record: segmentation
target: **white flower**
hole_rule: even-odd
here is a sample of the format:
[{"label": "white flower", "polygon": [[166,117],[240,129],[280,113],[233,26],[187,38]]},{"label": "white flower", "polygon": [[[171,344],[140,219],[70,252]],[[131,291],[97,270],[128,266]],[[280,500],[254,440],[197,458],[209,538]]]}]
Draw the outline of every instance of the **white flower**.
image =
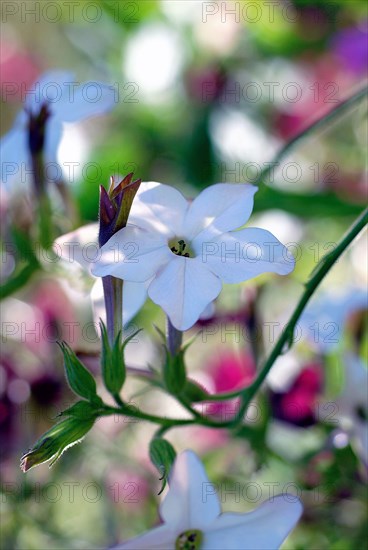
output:
[{"label": "white flower", "polygon": [[176,458],[170,479],[169,490],[160,507],[160,514],[163,524],[132,540],[115,547],[115,550],[157,550],[196,549],[209,550],[276,550],[296,524],[302,512],[302,505],[296,497],[287,494],[277,496],[265,502],[257,509],[249,513],[221,513],[220,501],[214,490],[214,485],[209,482],[202,464],[196,455],[191,451],[185,451]]},{"label": "white flower", "polygon": [[[84,120],[89,117],[104,114],[113,108],[115,100],[115,95],[112,87],[99,82],[85,82],[78,86],[72,73],[56,70],[45,73],[32,86],[26,96],[24,108],[17,116],[13,128],[1,139],[2,159],[1,182],[9,188],[16,181],[24,182],[31,171],[30,155],[27,142],[28,138],[27,126],[30,112],[35,115],[39,112],[43,104],[47,104],[51,115],[46,124],[46,130],[44,150],[44,162],[57,167],[57,151],[62,136],[64,123],[71,123]],[[50,170],[45,173],[51,172],[60,174],[61,170]]]},{"label": "white flower", "polygon": [[[79,264],[85,273],[89,274],[91,265],[99,254],[98,237],[98,223],[89,224],[67,234],[63,235],[56,240],[54,244],[54,250],[58,257],[70,267]],[[147,297],[147,286],[143,283],[127,282],[123,284],[123,319],[124,325],[128,324],[143,305]],[[100,317],[106,324],[106,317],[102,281],[99,277],[95,282],[92,289],[91,294],[94,321],[98,324]]]},{"label": "white flower", "polygon": [[269,232],[259,228],[250,228],[234,231],[246,223],[253,209],[253,196],[258,188],[247,184],[216,184],[206,189],[191,203],[183,197],[181,193],[172,187],[154,182],[148,182],[135,200],[128,226],[117,232],[101,249],[102,254],[92,270],[95,275],[103,276],[110,275],[129,281],[143,282],[153,278],[148,287],[148,296],[166,312],[174,326],[180,330],[186,330],[194,324],[208,305],[218,296],[224,283],[239,283],[265,272],[274,272],[285,276],[294,269],[294,260],[283,245]]},{"label": "white flower", "polygon": [[344,373],[345,375],[344,388],[336,403],[338,407],[338,413],[342,426],[351,437],[352,443],[358,455],[368,468],[368,369],[362,360],[355,353],[347,353],[344,358]]},{"label": "white flower", "polygon": [[305,335],[309,342],[319,351],[323,353],[330,353],[342,343],[344,334],[345,326],[352,313],[361,309],[366,309],[368,305],[368,298],[366,289],[355,287],[351,287],[346,289],[333,289],[316,295],[307,306],[300,318],[298,323],[302,331],[303,339]]}]

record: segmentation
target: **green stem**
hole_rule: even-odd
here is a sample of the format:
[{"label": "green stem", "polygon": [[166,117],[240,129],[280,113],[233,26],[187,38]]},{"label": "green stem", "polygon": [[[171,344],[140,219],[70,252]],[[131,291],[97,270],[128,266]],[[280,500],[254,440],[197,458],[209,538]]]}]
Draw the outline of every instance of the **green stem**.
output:
[{"label": "green stem", "polygon": [[165,432],[168,429],[182,426],[195,425],[201,425],[213,428],[230,428],[233,424],[233,420],[227,421],[226,422],[213,420],[201,415],[195,411],[198,417],[189,419],[177,419],[164,417],[150,414],[140,410],[136,407],[132,407],[127,404],[123,403],[118,408],[107,405],[105,405],[100,409],[99,414],[105,416],[116,414],[126,416],[143,420],[160,425]]},{"label": "green stem", "polygon": [[202,415],[192,407],[190,403],[183,397],[179,395],[177,395],[176,398],[179,403],[198,420],[202,420]]},{"label": "green stem", "polygon": [[275,361],[283,352],[286,343],[291,347],[293,343],[294,330],[298,320],[310,299],[321,282],[338,259],[346,249],[368,222],[368,209],[366,209],[353,224],[348,231],[342,238],[336,248],[321,259],[308,282],[305,285],[305,290],[298,303],[290,319],[272,351],[258,375],[255,381],[249,386],[241,391],[242,399],[242,403],[233,424],[236,425],[241,422],[244,414],[250,402],[264,381],[272,367]]},{"label": "green stem", "polygon": [[170,321],[169,317],[167,317],[166,333],[167,341],[167,346],[170,353],[174,358],[177,355],[181,347],[183,333],[175,328]]},{"label": "green stem", "polygon": [[39,236],[40,242],[43,248],[48,249],[52,247],[53,239],[52,209],[46,186],[45,177],[44,161],[42,151],[37,154],[32,154],[31,157],[34,190],[37,202],[37,212],[39,228]]},{"label": "green stem", "polygon": [[113,346],[116,336],[120,333],[122,334],[123,325],[122,312],[122,303],[123,281],[112,276],[109,275],[102,278],[104,293],[106,316],[106,326],[110,345]]},{"label": "green stem", "polygon": [[123,334],[123,280],[113,277],[112,280],[113,288],[114,296],[113,294],[114,306],[114,331],[115,337],[120,333],[122,340]]},{"label": "green stem", "polygon": [[115,414],[136,418],[150,422],[155,423],[167,428],[186,425],[195,424],[195,419],[176,419],[161,417],[163,416],[154,415],[144,412],[135,407],[133,408],[126,405],[122,407],[118,408],[106,405],[101,411],[101,414],[105,416]]},{"label": "green stem", "polygon": [[310,125],[308,127],[298,134],[285,145],[274,158],[272,162],[261,172],[255,183],[256,185],[264,181],[272,170],[298,143],[313,134],[317,130],[326,126],[332,121],[346,113],[352,107],[356,105],[367,95],[368,87],[364,87],[347,99],[338,105],[328,113]]}]

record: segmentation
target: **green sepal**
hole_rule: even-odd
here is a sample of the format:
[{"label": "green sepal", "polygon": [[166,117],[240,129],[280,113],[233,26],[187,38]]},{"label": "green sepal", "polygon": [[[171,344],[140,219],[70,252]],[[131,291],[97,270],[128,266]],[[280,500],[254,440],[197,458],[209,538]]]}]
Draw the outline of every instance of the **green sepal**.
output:
[{"label": "green sepal", "polygon": [[93,426],[96,419],[96,413],[89,416],[85,414],[81,417],[69,416],[54,426],[40,437],[32,449],[22,456],[20,466],[22,471],[26,472],[30,469],[47,461],[51,460],[49,467],[51,467],[60,457],[66,449],[81,441]]},{"label": "green sepal", "polygon": [[155,438],[151,440],[149,447],[149,453],[150,459],[152,463],[157,469],[161,475],[160,480],[162,480],[162,486],[158,494],[162,493],[166,486],[169,474],[171,470],[176,457],[176,452],[173,446],[166,440],[159,437],[155,437]]},{"label": "green sepal", "polygon": [[157,324],[153,324],[153,327],[156,331],[162,341],[162,342],[165,346],[166,342],[166,337],[164,333],[161,328],[156,325]]},{"label": "green sepal", "polygon": [[73,350],[64,341],[59,345],[63,353],[64,359],[64,366],[68,383],[73,391],[75,393],[79,396],[90,401],[98,401],[99,399],[96,392],[96,383],[94,378],[87,368],[82,363],[77,357]]},{"label": "green sepal", "polygon": [[184,358],[184,351],[180,350],[176,356],[172,356],[166,348],[166,358],[163,370],[163,375],[165,386],[169,392],[173,395],[177,395],[181,394],[184,389],[186,385],[186,370]]},{"label": "green sepal", "polygon": [[118,334],[112,348],[110,344],[105,324],[100,319],[101,338],[102,342],[101,363],[102,376],[106,388],[111,394],[119,393],[125,381],[126,373],[125,365],[123,356],[118,354],[116,348],[120,349],[120,345],[121,333]]},{"label": "green sepal", "polygon": [[186,400],[192,403],[197,402],[206,401],[208,397],[208,392],[200,385],[196,382],[187,378],[185,386],[182,392],[182,396],[186,398]]},{"label": "green sepal", "polygon": [[113,395],[118,395],[120,392],[125,382],[126,376],[126,368],[124,358],[124,350],[126,346],[142,329],[136,331],[121,343],[121,332],[116,337],[112,347],[109,340],[105,324],[100,320],[101,337],[102,343],[101,365],[102,375],[106,389]]},{"label": "green sepal", "polygon": [[98,400],[94,400],[93,402],[85,401],[79,401],[75,403],[67,409],[59,413],[58,417],[66,417],[66,416],[80,419],[82,420],[90,418],[98,415],[99,411],[99,405],[103,405],[103,401],[98,396]]}]

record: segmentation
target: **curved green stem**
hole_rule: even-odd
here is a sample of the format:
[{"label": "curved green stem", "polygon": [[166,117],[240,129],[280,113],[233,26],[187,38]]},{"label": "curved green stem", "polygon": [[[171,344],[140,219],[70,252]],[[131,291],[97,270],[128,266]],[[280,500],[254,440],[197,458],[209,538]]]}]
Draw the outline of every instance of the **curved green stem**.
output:
[{"label": "curved green stem", "polygon": [[334,250],[324,256],[317,266],[308,282],[305,285],[305,290],[298,303],[288,323],[254,382],[249,386],[241,391],[242,403],[233,424],[236,425],[241,422],[244,414],[250,402],[264,381],[272,367],[276,359],[281,355],[286,344],[290,347],[293,343],[294,330],[297,322],[310,299],[321,282],[332,267],[350,244],[365,226],[368,222],[368,209],[366,209],[354,223],[340,241]]},{"label": "curved green stem", "polygon": [[264,170],[260,174],[255,183],[256,185],[264,181],[272,170],[283,158],[289,154],[294,147],[299,144],[299,142],[308,137],[316,131],[328,125],[332,121],[344,114],[352,107],[356,105],[367,95],[368,87],[364,87],[347,99],[338,105],[328,113],[310,125],[292,139],[277,153],[272,162],[268,164]]},{"label": "curved green stem", "polygon": [[192,425],[201,425],[214,428],[227,428],[232,426],[233,420],[227,421],[226,422],[213,420],[201,415],[195,411],[197,414],[196,418],[186,419],[177,419],[164,417],[147,413],[135,407],[134,408],[124,403],[119,408],[107,405],[105,405],[100,409],[99,414],[105,416],[116,414],[142,420],[161,425],[162,432],[171,428]]},{"label": "curved green stem", "polygon": [[196,423],[194,419],[178,419],[168,418],[156,415],[151,414],[144,412],[139,409],[135,407],[129,407],[128,405],[124,404],[125,405],[118,408],[106,405],[100,411],[101,415],[106,416],[114,414],[135,418],[158,424],[167,428],[179,426],[183,426],[192,424]]},{"label": "curved green stem", "polygon": [[290,319],[256,379],[250,386],[231,392],[209,395],[202,401],[222,401],[240,396],[242,400],[240,408],[235,418],[226,422],[213,420],[196,412],[188,402],[178,397],[178,401],[195,417],[190,419],[174,419],[150,414],[128,406],[122,402],[118,402],[119,408],[104,406],[102,415],[116,414],[133,417],[161,425],[160,433],[174,427],[193,425],[197,424],[214,428],[234,428],[240,423],[250,402],[261,386],[276,360],[283,352],[285,345],[292,346],[295,326],[310,299],[321,282],[335,263],[368,222],[368,209],[366,209],[354,223],[340,241],[334,250],[324,256],[305,285],[305,289]]},{"label": "curved green stem", "polygon": [[199,412],[195,410],[187,400],[179,395],[175,397],[179,403],[198,420],[202,420],[204,418],[203,417]]}]

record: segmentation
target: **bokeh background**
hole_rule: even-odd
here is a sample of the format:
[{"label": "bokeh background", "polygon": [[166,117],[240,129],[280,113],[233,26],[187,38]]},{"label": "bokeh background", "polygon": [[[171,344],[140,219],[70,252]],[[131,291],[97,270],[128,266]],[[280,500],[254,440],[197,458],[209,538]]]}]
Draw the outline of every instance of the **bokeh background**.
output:
[{"label": "bokeh background", "polygon": [[[281,0],[272,2],[128,1],[2,2],[1,75],[1,135],[10,131],[27,91],[43,72],[56,68],[73,71],[76,81],[99,80],[116,89],[116,106],[104,116],[65,126],[58,154],[59,164],[75,163],[72,174],[65,168],[57,189],[50,185],[56,234],[60,235],[98,218],[98,184],[107,184],[110,175],[134,172],[136,177],[174,185],[190,197],[216,181],[260,183],[250,224],[271,230],[297,257],[296,269],[290,277],[262,276],[243,285],[226,286],[211,317],[199,324],[203,331],[188,352],[190,375],[210,391],[227,391],[252,380],[257,362],[271,349],[316,263],[338,240],[366,203],[367,105],[363,102],[333,124],[298,144],[265,179],[258,182],[262,170],[289,140],[363,86],[367,76],[367,5],[364,1]],[[94,327],[89,293],[92,281],[48,262],[45,266],[3,299],[0,420],[2,439],[2,545],[3,549],[101,548],[144,531],[157,523],[158,477],[148,458],[148,442],[155,428],[145,423],[113,418],[100,420],[84,442],[68,451],[51,470],[45,464],[25,475],[19,470],[19,458],[53,422],[58,412],[75,400],[64,379],[61,354],[55,340],[66,339],[99,379],[98,357],[99,341]],[[290,549],[355,549],[363,547],[367,472],[362,432],[355,431],[358,424],[366,428],[367,402],[342,403],[349,367],[366,361],[366,238],[362,235],[326,278],[310,313],[291,352],[280,358],[248,417],[244,429],[232,434],[202,429],[173,430],[168,437],[178,451],[191,446],[202,457],[211,480],[217,483],[224,510],[248,511],[274,493],[288,491],[301,497],[305,507],[303,519],[284,545]],[[162,346],[152,324],[163,326],[163,314],[149,301],[130,325],[144,329],[128,347],[127,363],[136,368],[162,364]],[[33,236],[32,192],[17,185],[2,188],[1,209],[4,250],[14,237],[13,228]],[[136,405],[160,414],[185,414],[168,398],[131,376],[125,393]],[[2,264],[2,279],[8,284],[22,269],[24,259],[7,255]],[[224,417],[234,413],[236,402],[207,407],[208,414]]]}]

